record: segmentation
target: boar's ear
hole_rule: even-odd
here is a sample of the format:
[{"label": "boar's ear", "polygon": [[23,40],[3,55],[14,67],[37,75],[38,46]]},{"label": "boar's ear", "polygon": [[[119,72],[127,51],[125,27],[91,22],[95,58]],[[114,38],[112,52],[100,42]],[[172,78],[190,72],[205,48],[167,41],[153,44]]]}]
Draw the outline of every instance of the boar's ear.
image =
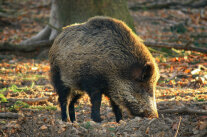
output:
[{"label": "boar's ear", "polygon": [[151,77],[152,76],[154,67],[152,63],[146,63],[143,67],[143,65],[136,64],[132,65],[131,70],[131,78],[139,82],[143,82],[148,81]]},{"label": "boar's ear", "polygon": [[148,62],[149,63],[146,63],[143,69],[142,74],[143,81],[147,81],[152,77],[154,70],[154,65],[153,64]]}]

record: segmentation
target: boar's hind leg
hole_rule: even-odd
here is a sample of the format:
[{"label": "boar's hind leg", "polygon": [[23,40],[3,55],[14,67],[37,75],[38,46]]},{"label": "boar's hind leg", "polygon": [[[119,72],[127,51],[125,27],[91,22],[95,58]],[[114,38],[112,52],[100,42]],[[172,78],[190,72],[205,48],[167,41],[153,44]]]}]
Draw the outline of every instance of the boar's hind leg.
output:
[{"label": "boar's hind leg", "polygon": [[94,90],[91,92],[89,92],[89,94],[92,106],[91,111],[92,111],[91,114],[91,118],[96,122],[101,122],[102,120],[100,117],[100,108],[101,104],[102,94],[100,91]]},{"label": "boar's hind leg", "polygon": [[122,118],[122,113],[118,105],[116,105],[114,101],[110,100],[113,112],[114,112],[116,118],[116,122],[119,122]]},{"label": "boar's hind leg", "polygon": [[58,67],[51,67],[51,79],[54,87],[56,91],[59,96],[58,100],[60,104],[61,109],[61,113],[62,119],[63,121],[67,121],[68,117],[68,100],[70,93],[70,87],[65,86],[62,81],[61,78],[60,71]]},{"label": "boar's hind leg", "polygon": [[69,114],[71,122],[74,122],[76,120],[75,117],[75,112],[74,105],[81,96],[80,94],[76,95],[75,95],[72,99],[69,105]]},{"label": "boar's hind leg", "polygon": [[67,110],[68,106],[68,95],[66,94],[69,90],[69,88],[66,88],[60,92],[64,92],[60,94],[59,95],[59,99],[58,100],[60,104],[61,108],[61,111],[62,121],[67,121],[68,119],[68,108]]}]

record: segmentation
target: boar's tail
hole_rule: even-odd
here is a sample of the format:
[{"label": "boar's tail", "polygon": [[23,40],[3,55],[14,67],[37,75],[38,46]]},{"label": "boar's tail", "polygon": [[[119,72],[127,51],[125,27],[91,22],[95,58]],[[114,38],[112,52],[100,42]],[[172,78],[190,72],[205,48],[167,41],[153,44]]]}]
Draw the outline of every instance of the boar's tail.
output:
[{"label": "boar's tail", "polygon": [[53,85],[55,89],[58,94],[61,94],[61,92],[67,90],[67,87],[66,87],[61,79],[61,77],[60,68],[57,66],[51,66],[51,71],[50,69],[51,73],[50,71],[50,76],[52,84]]}]

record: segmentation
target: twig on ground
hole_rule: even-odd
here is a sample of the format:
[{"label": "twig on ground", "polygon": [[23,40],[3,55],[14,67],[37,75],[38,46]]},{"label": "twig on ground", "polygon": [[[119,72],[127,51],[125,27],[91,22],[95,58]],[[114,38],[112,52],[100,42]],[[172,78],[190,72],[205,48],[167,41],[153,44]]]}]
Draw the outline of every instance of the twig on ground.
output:
[{"label": "twig on ground", "polygon": [[181,116],[179,120],[179,121],[176,132],[174,136],[174,137],[178,137],[177,136],[179,129],[182,118]]},{"label": "twig on ground", "polygon": [[171,113],[186,114],[190,114],[188,115],[192,114],[203,115],[207,115],[207,111],[203,110],[195,110],[190,108],[184,107],[180,107],[182,108],[175,109],[171,109],[159,110],[160,113]]},{"label": "twig on ground", "polygon": [[204,7],[207,5],[207,1],[205,0],[200,0],[196,1],[192,0],[187,0],[184,2],[177,2],[173,1],[159,2],[159,1],[157,2],[151,1],[143,3],[138,2],[136,3],[132,2],[134,3],[128,3],[129,9],[134,10],[150,9],[154,9],[173,8],[177,9],[183,7],[197,8]]},{"label": "twig on ground", "polygon": [[42,98],[34,98],[26,99],[22,99],[10,98],[6,100],[11,101],[20,101],[25,102],[29,104],[39,103],[40,102],[46,101],[50,98],[48,97],[44,97]]},{"label": "twig on ground", "polygon": [[0,118],[15,118],[15,119],[19,117],[20,115],[21,117],[21,115],[17,113],[7,112],[0,112]]}]

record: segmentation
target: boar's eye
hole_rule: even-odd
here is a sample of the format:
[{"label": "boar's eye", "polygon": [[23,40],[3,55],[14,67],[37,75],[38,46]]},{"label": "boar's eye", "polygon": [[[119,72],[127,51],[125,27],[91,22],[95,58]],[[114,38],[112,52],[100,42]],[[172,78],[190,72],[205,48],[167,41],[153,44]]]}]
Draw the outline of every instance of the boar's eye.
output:
[{"label": "boar's eye", "polygon": [[153,64],[149,63],[144,64],[146,65],[134,64],[131,66],[131,78],[136,81],[139,82],[144,82],[148,81],[151,77],[152,76],[154,67]]},{"label": "boar's eye", "polygon": [[138,78],[134,79],[136,82],[144,82],[142,79]]}]

